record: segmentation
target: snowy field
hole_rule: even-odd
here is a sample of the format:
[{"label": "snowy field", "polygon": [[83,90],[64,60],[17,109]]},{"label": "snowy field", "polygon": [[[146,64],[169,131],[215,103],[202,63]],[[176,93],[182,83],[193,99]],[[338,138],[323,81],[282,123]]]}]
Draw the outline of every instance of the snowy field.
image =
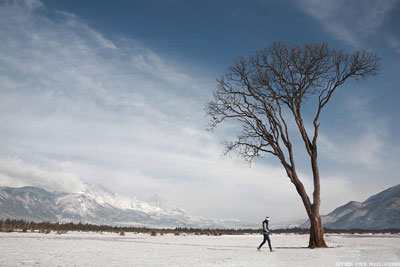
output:
[{"label": "snowy field", "polygon": [[186,266],[311,266],[400,266],[400,235],[379,234],[373,235],[326,235],[326,241],[331,248],[325,249],[308,249],[304,247],[308,244],[308,235],[271,235],[272,244],[276,252],[270,253],[267,246],[259,253],[256,248],[262,240],[262,235],[224,236],[166,235],[151,236],[147,234],[126,233],[125,237],[114,233],[87,233],[71,232],[66,234],[59,235],[55,233],[46,234],[32,233],[0,233],[0,266]]}]

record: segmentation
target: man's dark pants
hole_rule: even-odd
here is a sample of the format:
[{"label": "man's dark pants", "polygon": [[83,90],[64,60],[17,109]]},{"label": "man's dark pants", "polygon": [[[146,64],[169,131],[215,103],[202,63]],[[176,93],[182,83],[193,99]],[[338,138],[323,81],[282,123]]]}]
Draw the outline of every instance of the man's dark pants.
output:
[{"label": "man's dark pants", "polygon": [[260,248],[264,245],[267,240],[268,242],[268,243],[270,250],[272,250],[271,243],[269,236],[269,234],[267,233],[263,233],[264,239],[262,243],[260,244],[259,248]]}]

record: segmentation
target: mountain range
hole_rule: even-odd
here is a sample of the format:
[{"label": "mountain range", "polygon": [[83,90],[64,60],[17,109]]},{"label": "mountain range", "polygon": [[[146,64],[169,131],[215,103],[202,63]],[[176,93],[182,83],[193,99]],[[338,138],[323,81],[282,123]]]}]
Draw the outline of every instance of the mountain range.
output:
[{"label": "mountain range", "polygon": [[[193,216],[184,210],[173,205],[156,195],[146,201],[142,201],[133,196],[129,198],[112,192],[100,185],[86,185],[80,193],[51,192],[39,187],[24,187],[18,188],[0,187],[0,219],[12,218],[33,221],[67,222],[130,226],[163,227],[167,228],[180,227],[207,228],[260,228],[259,224],[252,223],[236,220],[227,220],[209,219],[201,217]],[[400,184],[372,196],[363,202],[351,201],[344,205],[337,208],[330,213],[321,217],[324,228],[339,229],[375,229],[400,228]],[[297,221],[280,225],[272,225],[274,229],[293,227],[309,228],[309,222],[301,223]]]},{"label": "mountain range", "polygon": [[[321,216],[323,227],[334,229],[375,229],[400,228],[400,184],[399,184],[370,197],[364,202],[351,201],[344,205],[337,208],[327,215]],[[302,228],[309,228],[309,220],[300,226]]]},{"label": "mountain range", "polygon": [[11,218],[25,219],[30,221],[69,222],[78,222],[95,224],[116,225],[130,226],[165,227],[222,228],[258,228],[258,224],[255,224],[237,220],[227,220],[209,219],[195,216],[191,216],[188,212],[173,205],[156,195],[155,195],[147,201],[140,201],[134,196],[129,198],[112,192],[100,185],[92,185],[86,184],[84,189],[80,193],[51,192],[39,187],[24,187],[18,188],[4,187],[0,187],[0,218],[4,219]]}]

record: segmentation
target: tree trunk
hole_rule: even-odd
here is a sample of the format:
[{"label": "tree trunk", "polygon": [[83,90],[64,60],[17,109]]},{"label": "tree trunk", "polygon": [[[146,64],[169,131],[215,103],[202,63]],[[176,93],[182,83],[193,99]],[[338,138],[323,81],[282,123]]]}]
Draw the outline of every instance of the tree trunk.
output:
[{"label": "tree trunk", "polygon": [[322,226],[321,220],[321,216],[318,214],[312,214],[309,219],[310,221],[310,231],[309,248],[326,248],[328,247],[325,242],[324,237],[324,230]]},{"label": "tree trunk", "polygon": [[[312,211],[309,215],[310,223],[310,233],[309,248],[326,248],[328,247],[325,242],[324,237],[324,230],[322,224],[320,213],[319,214],[321,200],[320,195],[320,181],[318,164],[317,159],[317,153],[316,138],[314,138],[313,149],[311,157],[311,162],[313,174],[314,187]],[[318,126],[316,126],[316,137],[318,130]]]},{"label": "tree trunk", "polygon": [[314,199],[314,203],[312,204],[309,198],[301,181],[298,179],[296,171],[294,168],[290,169],[286,167],[287,175],[292,178],[290,179],[295,186],[298,193],[301,197],[305,208],[309,217],[310,225],[310,231],[309,248],[327,248],[324,238],[324,231],[322,225],[321,217],[319,213],[320,203],[320,193],[319,174],[317,164],[315,159],[313,162],[314,184],[314,191],[313,195]]}]

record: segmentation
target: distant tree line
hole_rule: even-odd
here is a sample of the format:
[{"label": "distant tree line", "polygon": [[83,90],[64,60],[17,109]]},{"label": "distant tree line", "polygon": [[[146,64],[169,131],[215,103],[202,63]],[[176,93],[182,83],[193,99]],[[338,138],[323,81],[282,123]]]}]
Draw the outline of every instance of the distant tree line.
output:
[{"label": "distant tree line", "polygon": [[[262,233],[261,229],[221,229],[199,228],[184,228],[180,227],[174,228],[151,228],[143,227],[121,226],[99,225],[84,223],[75,223],[71,222],[67,223],[36,222],[19,219],[0,219],[0,232],[30,232],[49,233],[53,231],[59,234],[67,233],[69,231],[96,232],[114,232],[125,236],[125,232],[142,233],[149,234],[153,236],[167,234],[171,234],[178,235],[183,234],[206,235],[220,236],[221,235],[232,235],[255,234]],[[352,234],[361,233],[393,233],[400,234],[400,228],[380,229],[334,229],[324,228],[325,233],[347,233]],[[296,228],[280,229],[276,229],[271,231],[272,234],[292,233],[299,234],[308,234],[310,229],[294,227]]]}]

